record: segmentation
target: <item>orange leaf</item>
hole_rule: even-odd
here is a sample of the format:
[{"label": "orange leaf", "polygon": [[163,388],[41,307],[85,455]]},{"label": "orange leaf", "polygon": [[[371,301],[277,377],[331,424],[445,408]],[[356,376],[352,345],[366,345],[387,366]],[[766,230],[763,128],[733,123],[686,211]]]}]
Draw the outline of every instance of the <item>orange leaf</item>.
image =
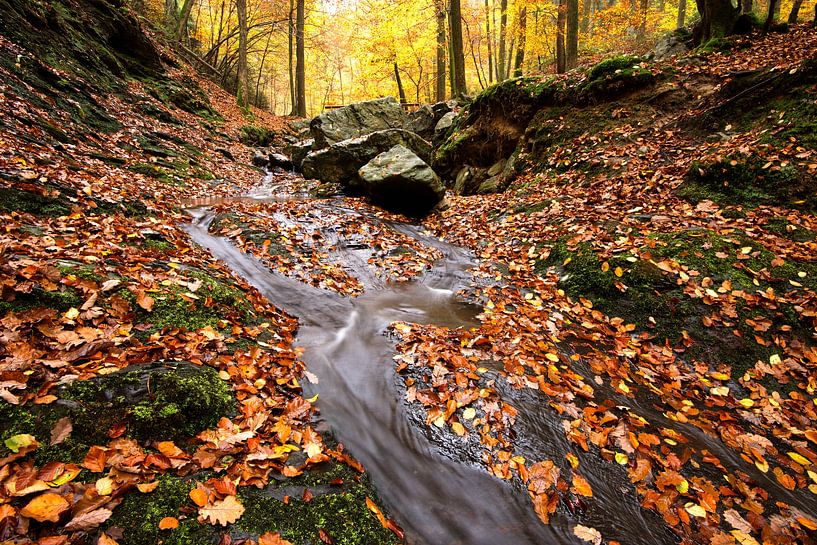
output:
[{"label": "orange leaf", "polygon": [[269,533],[269,532],[259,537],[258,545],[292,545],[291,542],[282,538],[279,533]]},{"label": "orange leaf", "polygon": [[70,506],[69,502],[64,498],[58,494],[49,492],[40,495],[31,500],[20,512],[23,516],[31,518],[39,522],[46,522],[44,521],[57,522],[61,514],[67,510]]},{"label": "orange leaf", "polygon": [[587,497],[593,497],[592,489],[590,485],[586,479],[577,473],[573,473],[573,488],[574,492],[580,495]]},{"label": "orange leaf", "polygon": [[174,529],[178,528],[179,524],[179,520],[174,517],[163,517],[160,521],[158,526],[160,530]]},{"label": "orange leaf", "polygon": [[92,446],[86,456],[82,465],[91,472],[100,472],[104,471],[107,454],[106,450],[97,446]]},{"label": "orange leaf", "polygon": [[199,488],[197,488],[190,491],[189,496],[194,503],[200,507],[203,507],[207,504],[208,496],[207,492]]}]

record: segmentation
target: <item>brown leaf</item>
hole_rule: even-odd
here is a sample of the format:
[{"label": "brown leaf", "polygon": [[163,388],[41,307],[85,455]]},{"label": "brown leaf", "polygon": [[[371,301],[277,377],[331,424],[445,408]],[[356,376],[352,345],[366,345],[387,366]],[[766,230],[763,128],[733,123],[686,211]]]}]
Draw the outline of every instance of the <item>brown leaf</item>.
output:
[{"label": "brown leaf", "polygon": [[100,536],[97,542],[97,545],[118,545],[118,542],[103,532]]},{"label": "brown leaf", "polygon": [[106,521],[113,513],[108,509],[103,508],[78,515],[71,520],[64,528],[65,531],[74,531],[94,529]]},{"label": "brown leaf", "polygon": [[61,443],[69,437],[73,429],[72,423],[69,417],[63,417],[56,421],[51,431],[50,445],[53,446]]},{"label": "brown leaf", "polygon": [[86,456],[82,465],[91,472],[100,472],[104,471],[107,457],[107,451],[101,447],[97,446],[92,446]]}]

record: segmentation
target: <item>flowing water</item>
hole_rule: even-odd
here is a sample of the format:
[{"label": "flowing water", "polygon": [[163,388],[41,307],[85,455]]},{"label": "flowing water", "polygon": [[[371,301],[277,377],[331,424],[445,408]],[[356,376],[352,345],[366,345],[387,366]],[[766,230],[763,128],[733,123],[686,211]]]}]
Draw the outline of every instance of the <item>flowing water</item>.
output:
[{"label": "flowing water", "polygon": [[[261,291],[271,302],[300,319],[298,338],[308,370],[318,378],[317,384],[304,384],[307,395],[320,394],[317,403],[322,418],[366,469],[393,517],[406,530],[406,541],[412,545],[510,545],[584,543],[572,534],[573,525],[579,523],[598,528],[605,538],[636,545],[677,544],[678,540],[657,515],[641,509],[624,469],[588,455],[582,457],[583,473],[593,486],[594,498],[571,514],[560,508],[547,526],[540,522],[524,489],[491,476],[478,462],[456,454],[456,446],[430,440],[404,403],[392,356],[395,352],[394,342],[385,330],[395,320],[452,327],[476,327],[479,308],[461,301],[455,293],[472,281],[467,271],[477,263],[470,253],[427,234],[418,225],[398,224],[388,226],[439,250],[445,256],[418,281],[388,285],[368,273],[358,245],[346,244],[331,232],[324,233],[338,249],[331,257],[352,266],[360,264],[359,277],[367,289],[361,297],[348,299],[267,270],[260,262],[236,248],[229,240],[211,235],[207,228],[215,215],[200,203],[199,207],[188,209],[194,220],[188,229],[193,239]],[[504,399],[519,409],[518,432],[519,451],[533,460],[562,460],[570,450],[558,416],[536,392],[503,388],[500,374],[496,378]],[[311,222],[325,212],[360,215],[337,201],[316,201],[314,213],[298,221]],[[263,198],[278,198],[267,190]],[[361,217],[361,221],[380,221],[369,217]]]}]

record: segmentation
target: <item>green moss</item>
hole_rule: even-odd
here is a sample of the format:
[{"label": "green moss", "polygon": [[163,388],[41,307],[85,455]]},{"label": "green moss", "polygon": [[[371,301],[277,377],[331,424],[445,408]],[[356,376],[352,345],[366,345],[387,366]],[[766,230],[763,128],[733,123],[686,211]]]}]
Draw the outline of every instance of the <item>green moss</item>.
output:
[{"label": "green moss", "polygon": [[76,290],[72,288],[62,286],[59,290],[53,291],[45,291],[40,286],[35,286],[30,293],[14,293],[14,299],[10,300],[0,300],[0,317],[10,312],[21,312],[32,309],[39,308],[52,309],[59,312],[63,312],[73,307],[79,307],[84,301]]},{"label": "green moss", "polygon": [[641,57],[630,55],[622,55],[613,57],[603,60],[591,68],[587,74],[588,81],[601,80],[613,76],[622,71],[632,70],[634,66],[641,62]]},{"label": "green moss", "polygon": [[342,487],[333,487],[318,494],[309,502],[293,499],[287,504],[272,496],[268,491],[242,489],[241,496],[247,510],[236,526],[243,532],[256,536],[268,532],[278,532],[285,538],[297,545],[303,545],[320,542],[319,531],[323,530],[339,545],[395,544],[399,542],[391,531],[384,528],[366,506],[366,498],[378,499],[365,479],[358,480],[353,472],[344,466],[336,466],[331,470],[309,485],[310,477],[302,478],[298,484],[296,480],[284,481],[288,487],[305,485],[311,488],[328,484],[332,479],[341,478],[344,483]]},{"label": "green moss", "polygon": [[234,407],[234,399],[227,385],[220,379],[216,370],[210,367],[176,363],[166,363],[131,368],[91,380],[73,382],[60,392],[61,398],[76,401],[82,417],[92,418],[94,426],[104,433],[115,423],[126,423],[129,435],[143,442],[167,439],[177,441],[188,440],[200,432],[215,425],[221,417],[230,413]]},{"label": "green moss", "polygon": [[[621,317],[654,337],[659,342],[677,343],[685,330],[695,342],[685,353],[686,357],[716,363],[729,363],[735,376],[740,376],[759,359],[768,359],[775,349],[755,343],[755,334],[771,342],[780,327],[790,328],[798,338],[810,339],[809,328],[794,307],[788,304],[767,302],[763,308],[749,308],[739,299],[737,306],[738,318],[723,327],[704,325],[703,319],[715,310],[699,299],[690,298],[675,281],[642,256],[648,252],[653,260],[672,259],[698,273],[698,278],[710,277],[716,287],[729,280],[734,288],[752,292],[770,287],[778,291],[796,289],[788,281],[794,281],[814,290],[817,285],[817,264],[790,262],[778,267],[772,267],[773,254],[741,234],[723,236],[707,231],[688,231],[654,236],[651,246],[642,248],[640,257],[619,255],[608,258],[609,269],[605,272],[602,268],[603,260],[595,252],[591,244],[583,243],[574,248],[568,246],[564,238],[552,245],[550,256],[535,266],[540,275],[554,266],[561,274],[560,287],[573,298],[583,297],[592,301],[595,307],[608,315]],[[755,332],[745,319],[762,318],[773,324],[768,332]],[[736,259],[737,253],[748,258],[741,260]],[[621,269],[621,277],[614,274],[617,268]],[[624,285],[627,289],[619,289],[617,282]],[[735,335],[733,330],[739,331],[741,336]],[[759,279],[750,270],[759,273]]]},{"label": "green moss", "polygon": [[123,545],[153,545],[160,543],[167,545],[213,545],[219,541],[218,529],[208,524],[200,524],[196,519],[194,512],[189,513],[187,518],[181,520],[178,528],[171,530],[160,530],[157,525],[165,517],[180,517],[182,508],[190,504],[188,494],[195,484],[193,481],[186,481],[173,476],[166,475],[161,477],[159,486],[152,492],[147,494],[134,493],[126,495],[121,505],[117,507],[106,525],[107,528],[117,527],[123,530],[123,537],[117,541]]},{"label": "green moss", "polygon": [[65,198],[51,197],[47,197],[36,193],[10,188],[0,188],[0,212],[23,212],[43,216],[54,217],[63,216],[69,214],[71,210],[71,205]]},{"label": "green moss", "polygon": [[207,96],[192,79],[184,77],[173,80],[146,80],[148,91],[153,97],[165,104],[172,105],[182,110],[199,116],[212,121],[220,121],[221,117],[212,107]]},{"label": "green moss", "polygon": [[769,166],[757,157],[734,156],[708,163],[693,162],[682,185],[675,191],[680,197],[696,202],[707,199],[724,205],[741,204],[750,206],[765,205],[783,205],[803,207],[813,209],[817,204],[813,189],[809,185],[808,177],[801,174],[797,168],[792,165],[782,166]]},{"label": "green moss", "polygon": [[256,147],[265,147],[271,145],[277,136],[276,132],[264,127],[252,125],[246,125],[241,127],[239,134],[239,141],[246,145]]},{"label": "green moss", "polygon": [[[152,328],[143,334],[148,335],[163,328],[178,328],[192,331],[207,327],[218,329],[221,320],[233,320],[247,324],[256,323],[258,319],[252,306],[242,291],[225,281],[218,280],[205,272],[197,270],[189,270],[184,272],[190,281],[200,280],[203,284],[195,293],[197,300],[184,295],[189,290],[180,286],[173,286],[160,293],[152,294],[154,305],[151,313],[137,307],[137,322],[152,324]],[[133,298],[132,293],[126,289],[123,293]]]},{"label": "green moss", "polygon": [[796,242],[810,242],[817,239],[817,233],[803,227],[790,222],[785,217],[773,217],[762,227],[767,231]]}]

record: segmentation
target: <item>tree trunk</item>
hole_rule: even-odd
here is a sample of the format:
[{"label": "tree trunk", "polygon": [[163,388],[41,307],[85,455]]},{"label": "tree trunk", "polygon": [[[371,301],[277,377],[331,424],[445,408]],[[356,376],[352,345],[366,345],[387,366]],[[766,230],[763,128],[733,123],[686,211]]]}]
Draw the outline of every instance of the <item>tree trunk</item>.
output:
[{"label": "tree trunk", "polygon": [[500,0],[500,20],[499,39],[497,59],[497,82],[502,82],[505,78],[505,65],[506,45],[507,23],[507,0]]},{"label": "tree trunk", "polygon": [[583,0],[582,5],[582,15],[580,23],[580,29],[581,33],[585,34],[589,31],[590,21],[590,16],[592,9],[593,4],[593,0]]},{"label": "tree trunk", "polygon": [[527,23],[527,7],[523,6],[519,12],[518,29],[518,38],[515,61],[514,64],[514,77],[521,77],[523,72],[523,66],[526,43]]},{"label": "tree trunk", "polygon": [[294,62],[294,25],[295,27],[294,15],[295,9],[294,0],[290,0],[289,4],[288,25],[288,68],[289,80],[290,102],[290,115],[295,116],[297,115],[297,110],[295,85]]},{"label": "tree trunk", "polygon": [[492,46],[493,37],[491,33],[490,17],[491,15],[490,11],[489,0],[485,0],[486,26],[487,54],[488,52],[488,84],[492,83],[494,78],[494,65]]},{"label": "tree trunk", "polygon": [[559,0],[557,15],[556,51],[556,72],[561,74],[566,72],[565,43],[565,30],[566,22],[567,0]]},{"label": "tree trunk", "polygon": [[454,83],[455,91],[454,96],[457,97],[467,94],[465,70],[461,13],[460,0],[450,0],[450,20],[452,51],[453,53],[451,60],[454,68]]},{"label": "tree trunk", "polygon": [[637,37],[639,41],[643,41],[645,39],[646,35],[647,19],[649,7],[649,0],[640,0],[640,20]]},{"label": "tree trunk", "polygon": [[685,22],[686,8],[686,4],[687,6],[686,0],[679,0],[678,11],[677,15],[676,28],[680,29],[684,27]]},{"label": "tree trunk", "polygon": [[568,70],[576,67],[578,58],[578,0],[567,0],[566,5],[566,33],[565,56],[565,69]]},{"label": "tree trunk", "polygon": [[722,38],[732,33],[734,29],[735,23],[740,14],[740,7],[733,6],[731,0],[696,0],[696,4],[701,17],[698,30],[697,29],[695,44],[699,45],[714,39]]},{"label": "tree trunk", "polygon": [[435,101],[440,102],[445,101],[446,89],[446,18],[445,5],[443,1],[439,0],[436,3],[437,40],[436,55],[436,72]]},{"label": "tree trunk", "polygon": [[780,0],[769,0],[769,3],[767,15],[763,28],[763,34],[768,33],[773,25],[776,19],[776,11],[779,7]]},{"label": "tree trunk", "polygon": [[169,29],[175,29],[177,6],[176,0],[164,0],[164,9],[165,21]]},{"label": "tree trunk", "polygon": [[176,30],[176,38],[178,42],[183,42],[187,36],[187,27],[191,11],[192,11],[194,0],[185,0],[181,12]]},{"label": "tree trunk", "polygon": [[803,0],[794,0],[790,13],[787,20],[789,25],[793,25],[797,23],[799,15],[799,12],[801,8]]},{"label": "tree trunk", "polygon": [[395,79],[398,89],[399,100],[401,105],[407,104],[407,100],[405,94],[397,62],[395,61],[393,64],[394,75]]},{"label": "tree trunk", "polygon": [[752,12],[753,10],[753,0],[742,0],[741,3],[741,13],[743,14],[747,14]]},{"label": "tree trunk", "polygon": [[306,117],[307,113],[306,106],[305,73],[305,45],[304,41],[305,13],[305,0],[297,0],[296,5],[296,31],[295,35],[296,49],[296,102],[297,106],[296,110],[296,114],[301,117]]},{"label": "tree trunk", "polygon": [[[260,103],[258,99],[260,91],[260,85],[269,48],[272,35],[271,30],[267,35],[267,39],[258,72],[255,88],[255,105],[259,106]],[[269,108],[269,104],[267,104],[267,108]]]},{"label": "tree trunk", "polygon": [[246,0],[236,0],[236,5],[239,28],[239,45],[237,75],[238,79],[237,100],[239,105],[243,107],[248,107],[250,103],[249,88],[249,79],[247,55],[248,28],[246,6]]}]

